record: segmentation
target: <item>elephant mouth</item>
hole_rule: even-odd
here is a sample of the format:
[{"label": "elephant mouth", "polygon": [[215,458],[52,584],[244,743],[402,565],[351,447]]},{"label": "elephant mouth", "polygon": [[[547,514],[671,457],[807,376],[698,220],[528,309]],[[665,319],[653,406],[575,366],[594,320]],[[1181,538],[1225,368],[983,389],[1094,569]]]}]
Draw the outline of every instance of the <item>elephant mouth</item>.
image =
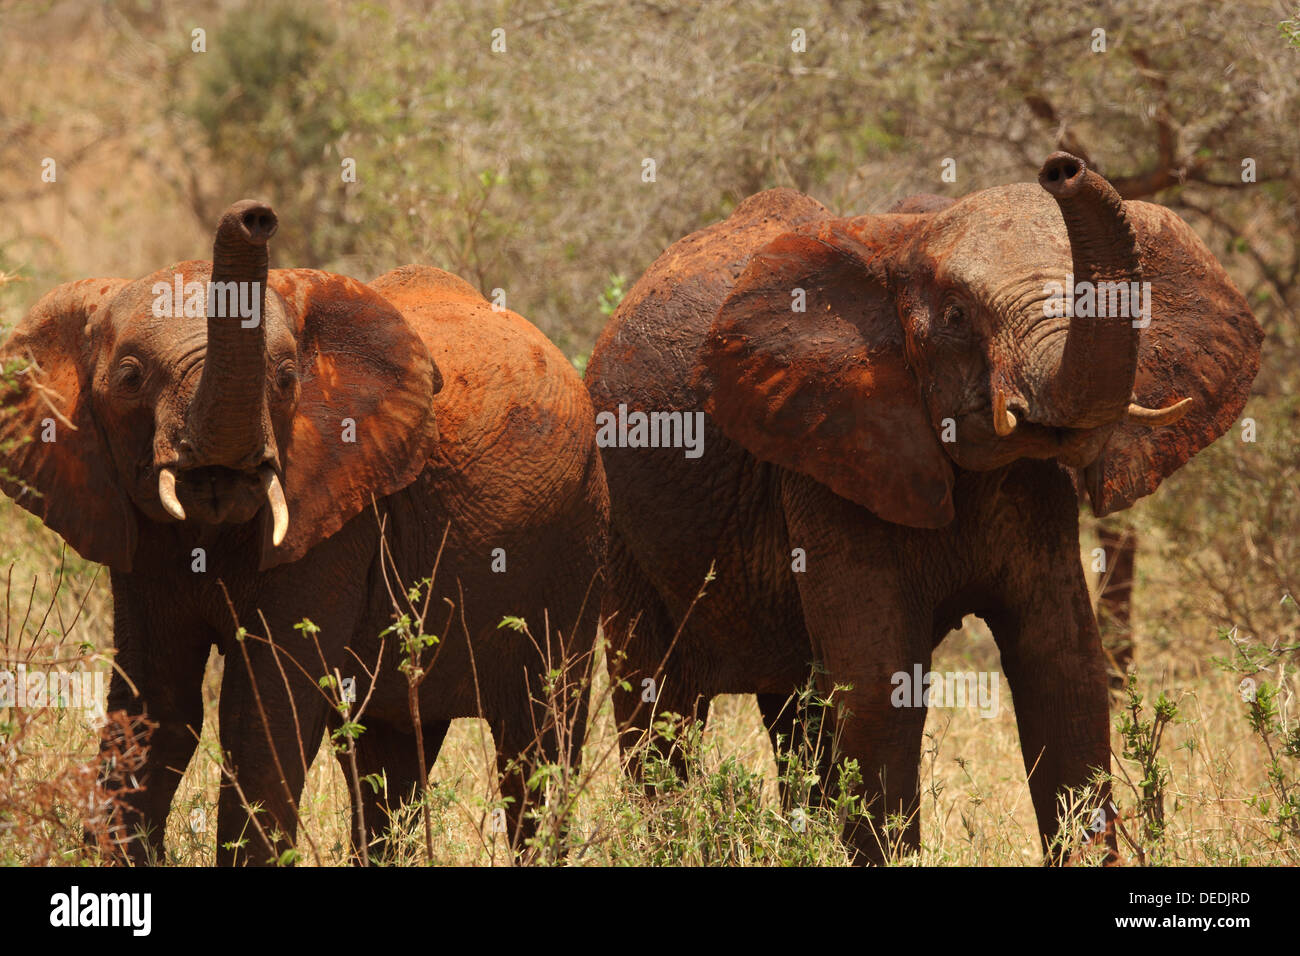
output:
[{"label": "elephant mouth", "polygon": [[960,466],[974,470],[989,470],[1008,464],[1016,458],[1053,458],[1070,467],[1083,468],[1095,461],[1115,428],[1123,423],[1154,429],[1179,422],[1193,406],[1191,398],[1183,398],[1163,408],[1147,408],[1133,399],[1119,416],[1108,422],[1068,426],[1035,421],[1025,403],[1017,399],[1010,400],[994,386],[985,401],[978,401],[960,414],[957,441],[947,445],[950,455]]},{"label": "elephant mouth", "polygon": [[1025,421],[1017,426],[1013,437],[1002,439],[1016,446],[1017,457],[1055,458],[1070,467],[1084,467],[1096,458],[1114,426],[1107,426],[1079,429],[1044,425],[1031,421]]},{"label": "elephant mouth", "polygon": [[1018,410],[1013,430],[995,426],[995,408],[989,404],[959,415],[956,441],[944,444],[954,461],[963,468],[982,471],[1003,467],[1020,458],[1055,459],[1070,467],[1084,467],[1097,458],[1115,425],[1085,428],[1073,428],[1039,424]]},{"label": "elephant mouth", "polygon": [[277,547],[283,539],[288,527],[287,508],[279,478],[273,465],[268,462],[255,471],[245,471],[219,466],[204,466],[181,469],[173,465],[164,465],[158,469],[158,498],[166,513],[178,521],[194,521],[209,525],[244,523],[253,519],[264,506],[270,507],[273,524],[273,542]]}]

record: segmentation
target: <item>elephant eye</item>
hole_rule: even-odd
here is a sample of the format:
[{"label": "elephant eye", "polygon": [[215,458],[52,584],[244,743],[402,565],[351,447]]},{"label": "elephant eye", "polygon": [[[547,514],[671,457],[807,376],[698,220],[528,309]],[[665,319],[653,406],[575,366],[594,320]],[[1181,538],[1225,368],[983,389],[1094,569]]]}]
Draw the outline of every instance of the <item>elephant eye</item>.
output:
[{"label": "elephant eye", "polygon": [[285,360],[277,367],[276,376],[277,387],[281,390],[287,392],[292,391],[298,380],[298,376],[296,365],[293,360]]},{"label": "elephant eye", "polygon": [[133,356],[127,356],[119,363],[116,378],[118,387],[124,392],[131,393],[139,390],[144,381],[144,370],[141,362]]},{"label": "elephant eye", "polygon": [[949,303],[944,310],[944,322],[948,325],[958,325],[965,321],[965,313],[961,306],[955,303]]}]

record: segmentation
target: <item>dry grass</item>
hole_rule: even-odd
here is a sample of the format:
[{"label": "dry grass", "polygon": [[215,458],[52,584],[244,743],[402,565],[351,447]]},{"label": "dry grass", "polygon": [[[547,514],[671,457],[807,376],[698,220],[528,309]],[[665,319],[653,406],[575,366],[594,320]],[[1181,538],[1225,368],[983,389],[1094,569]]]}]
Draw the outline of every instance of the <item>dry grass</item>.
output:
[{"label": "dry grass", "polygon": [[[598,703],[585,750],[589,775],[572,817],[566,862],[577,865],[663,862],[668,832],[679,846],[670,862],[846,863],[847,854],[824,820],[800,834],[779,810],[776,764],[752,697],[728,695],[715,699],[685,789],[666,806],[647,799],[623,777],[614,754],[614,728],[602,663],[593,692]],[[1139,583],[1135,618],[1141,691],[1150,699],[1163,690],[1179,704],[1180,717],[1168,730],[1160,754],[1170,769],[1164,804],[1169,828],[1156,844],[1142,839],[1134,814],[1136,795],[1125,782],[1142,778],[1136,763],[1116,758],[1116,797],[1126,829],[1143,850],[1121,841],[1124,862],[1178,865],[1267,865],[1300,862],[1300,842],[1294,833],[1277,836],[1267,814],[1250,802],[1270,793],[1267,749],[1246,725],[1237,677],[1212,666],[1209,659],[1225,651],[1209,622],[1184,621],[1180,646],[1156,648],[1144,636],[1164,611],[1154,580],[1170,570],[1148,563]],[[1036,865],[1041,861],[1036,825],[1021,760],[1009,689],[1002,679],[997,716],[982,718],[975,709],[930,710],[922,752],[922,852],[896,861],[906,865]],[[99,859],[80,844],[84,779],[75,768],[92,765],[97,737],[86,718],[73,710],[27,711],[22,760],[0,776],[0,818],[7,797],[51,809],[39,840],[0,825],[0,862],[25,863]],[[504,835],[490,833],[483,809],[497,798],[486,725],[478,720],[455,720],[431,773],[432,860],[438,864],[505,865],[513,860]],[[223,662],[214,652],[204,682],[205,718],[200,746],[177,793],[166,829],[169,865],[211,865],[218,790],[217,696]],[[87,661],[112,648],[106,597],[92,567],[68,570],[43,632],[29,617],[25,642],[9,638],[0,665],[12,666],[19,653],[30,659],[64,658],[83,641]],[[310,769],[300,806],[302,821],[325,866],[349,862],[349,780],[326,740]],[[932,670],[998,671],[997,649],[981,622],[971,619],[936,651]],[[8,633],[17,635],[31,578],[32,556],[57,554],[57,539],[39,526],[14,535],[10,526],[5,553],[26,555],[26,568],[14,570]],[[426,859],[420,822],[412,810],[397,821],[393,863],[418,864]],[[38,570],[33,608],[42,609],[53,592],[49,569]],[[38,799],[35,785],[62,782],[48,789]],[[1120,755],[1125,743],[1116,731],[1113,750]],[[60,637],[81,606],[82,617]],[[202,827],[194,829],[195,811],[201,811]],[[761,809],[748,805],[751,789]],[[719,836],[718,820],[731,830]]]}]

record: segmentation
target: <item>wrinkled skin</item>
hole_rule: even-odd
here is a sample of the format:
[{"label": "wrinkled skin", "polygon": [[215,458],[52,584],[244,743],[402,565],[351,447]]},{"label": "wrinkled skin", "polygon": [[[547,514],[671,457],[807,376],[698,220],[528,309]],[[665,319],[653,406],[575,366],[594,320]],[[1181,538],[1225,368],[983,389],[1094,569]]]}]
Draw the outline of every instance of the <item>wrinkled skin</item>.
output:
[{"label": "wrinkled skin", "polygon": [[[361,812],[370,838],[386,828],[384,807],[408,798],[419,781],[417,743],[395,636],[379,637],[395,618],[392,597],[436,572],[426,629],[440,638],[419,695],[424,755],[431,768],[452,718],[482,715],[491,726],[502,771],[518,755],[577,758],[577,743],[544,731],[540,683],[549,666],[526,634],[497,628],[504,615],[523,616],[543,652],[586,654],[594,638],[608,504],[586,390],[568,361],[537,329],[512,312],[496,311],[464,281],[432,267],[404,267],[368,284],[314,270],[267,270],[266,246],[276,220],[267,206],[246,201],[230,208],[217,232],[213,262],[185,261],[139,281],[92,279],[60,286],[38,302],[3,348],[5,359],[35,360],[0,409],[0,441],[15,441],[6,493],[44,520],[85,557],[111,566],[117,663],[138,689],[113,674],[108,707],[156,721],[141,783],[120,823],[125,852],[139,863],[160,852],[166,814],[204,718],[200,681],[213,644],[226,656],[219,711],[221,744],[247,801],[266,807],[261,826],[282,831],[276,853],[292,843],[304,776],[326,730],[338,728],[340,715],[315,685],[325,672],[354,677],[358,703],[371,692],[367,669],[378,676],[357,743],[359,774],[386,773],[387,797],[363,783]],[[264,280],[263,322],[249,330],[234,318],[155,318],[153,284],[177,273],[190,282]],[[270,860],[233,786],[222,786],[217,831],[219,863]],[[523,777],[517,768],[503,778],[511,836],[525,833]],[[51,444],[32,440],[49,414],[49,399],[70,422]],[[273,473],[287,503],[288,529],[277,529],[265,484]],[[275,639],[279,662],[264,640],[235,641],[235,619],[253,635]],[[319,628],[320,653],[294,626],[307,617]],[[160,478],[173,472],[176,506],[165,505]],[[504,550],[505,571],[493,571],[494,548]],[[192,571],[196,548],[205,553],[206,571]]]},{"label": "wrinkled skin", "polygon": [[[780,706],[815,670],[822,693],[842,684],[841,756],[859,760],[872,819],[848,833],[861,861],[881,860],[885,814],[904,813],[903,847],[919,844],[918,760],[926,709],[893,707],[894,673],[928,669],[934,646],[969,613],[983,617],[993,632],[1012,691],[1026,769],[1045,850],[1058,832],[1057,796],[1109,767],[1106,666],[1079,557],[1077,497],[1086,495],[1098,515],[1128,506],[1233,424],[1256,373],[1261,333],[1240,293],[1191,230],[1167,209],[1121,199],[1076,158],[1057,153],[1046,162],[1038,183],[1000,187],[895,213],[842,219],[802,194],[780,188],[748,198],[731,216],[670,246],[629,293],[598,342],[586,378],[597,410],[707,411],[703,456],[692,460],[673,448],[603,448],[613,511],[604,625],[635,691],[615,695],[616,713],[635,733],[648,725],[651,708],[640,706],[640,676],[657,679],[656,710],[703,718],[716,693],[755,693],[773,739],[792,733],[792,708]],[[1093,281],[1151,281],[1153,321],[1048,318],[1043,285],[1070,272]],[[1156,429],[1141,421],[1132,401],[1171,421]],[[712,565],[717,576],[687,614]],[[999,429],[995,411],[1010,412],[1015,427]],[[806,312],[791,309],[798,289],[806,294]],[[806,554],[806,570],[795,571],[795,548]],[[1189,397],[1176,416],[1162,411]]]}]

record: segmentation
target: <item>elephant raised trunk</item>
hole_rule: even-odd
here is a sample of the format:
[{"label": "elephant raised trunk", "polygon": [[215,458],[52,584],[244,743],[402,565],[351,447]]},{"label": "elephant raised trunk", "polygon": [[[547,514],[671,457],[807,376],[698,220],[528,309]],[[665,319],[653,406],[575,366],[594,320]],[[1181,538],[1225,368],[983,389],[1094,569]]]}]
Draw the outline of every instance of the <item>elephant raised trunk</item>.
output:
[{"label": "elephant raised trunk", "polygon": [[270,206],[253,200],[243,200],[229,207],[218,224],[213,251],[211,281],[207,303],[207,346],[202,375],[191,405],[187,431],[192,459],[187,465],[220,466],[246,471],[262,462],[271,438],[265,426],[266,334],[264,315],[268,269],[268,241],[275,232],[279,221]]},{"label": "elephant raised trunk", "polygon": [[[1038,177],[1039,184],[1055,199],[1065,222],[1071,250],[1073,285],[1066,288],[1069,328],[1056,372],[1046,383],[1040,407],[1047,417],[1039,423],[1057,427],[1090,428],[1113,423],[1126,417],[1136,371],[1140,329],[1134,323],[1137,295],[1131,294],[1142,280],[1139,243],[1120,196],[1104,178],[1087,168],[1083,161],[1065,152],[1056,152],[1045,160]],[[1075,290],[1091,290],[1094,308],[1075,308]],[[1128,308],[1112,309],[1119,302],[1127,303]]]}]

